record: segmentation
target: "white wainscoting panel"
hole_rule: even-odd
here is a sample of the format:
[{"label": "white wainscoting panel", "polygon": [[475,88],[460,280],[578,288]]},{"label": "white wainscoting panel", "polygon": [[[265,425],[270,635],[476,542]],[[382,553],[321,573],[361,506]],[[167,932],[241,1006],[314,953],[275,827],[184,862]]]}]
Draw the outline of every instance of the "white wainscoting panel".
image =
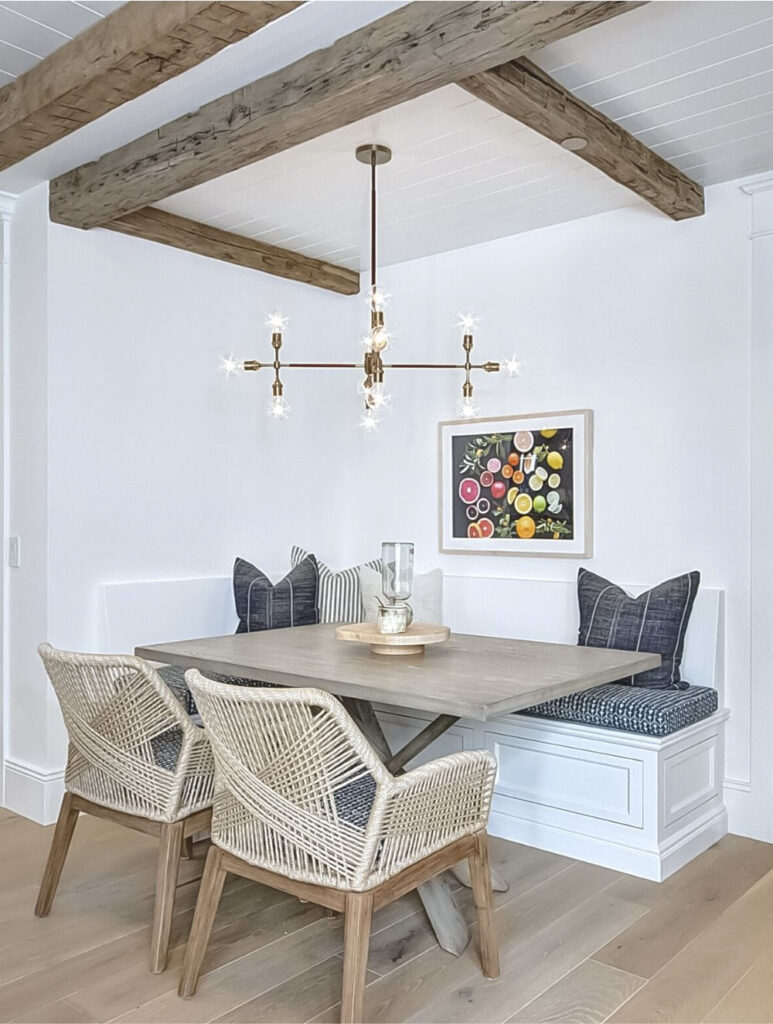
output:
[{"label": "white wainscoting panel", "polygon": [[487,728],[484,733],[487,746],[498,759],[497,795],[506,798],[508,805],[515,801],[528,805],[533,813],[560,820],[568,816],[579,816],[604,822],[612,821],[640,828],[643,822],[642,789],[643,765],[640,759],[588,750],[580,743],[559,735],[550,740],[535,738],[533,734],[524,736]]}]

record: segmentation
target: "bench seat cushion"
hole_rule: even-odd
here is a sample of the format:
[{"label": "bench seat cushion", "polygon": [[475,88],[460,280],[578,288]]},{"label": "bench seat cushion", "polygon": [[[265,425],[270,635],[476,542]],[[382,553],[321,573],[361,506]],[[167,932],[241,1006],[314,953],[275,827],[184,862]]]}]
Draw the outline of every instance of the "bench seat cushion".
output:
[{"label": "bench seat cushion", "polygon": [[[198,712],[195,702],[185,680],[185,668],[178,666],[167,665],[157,668],[158,673],[183,706],[189,715],[196,716]],[[250,687],[274,687],[275,684],[220,673],[205,672],[206,677],[226,684]]]},{"label": "bench seat cushion", "polygon": [[687,727],[713,714],[718,709],[718,695],[716,690],[707,687],[691,686],[683,690],[658,690],[617,683],[609,683],[539,704],[524,710],[521,714],[661,737]]}]

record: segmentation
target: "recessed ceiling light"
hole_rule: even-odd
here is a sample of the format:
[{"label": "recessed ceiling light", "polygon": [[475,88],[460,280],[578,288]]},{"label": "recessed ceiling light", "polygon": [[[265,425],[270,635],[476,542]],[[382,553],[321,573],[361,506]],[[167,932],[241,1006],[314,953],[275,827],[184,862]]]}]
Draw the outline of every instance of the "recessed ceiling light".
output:
[{"label": "recessed ceiling light", "polygon": [[564,148],[570,151],[578,151],[586,148],[588,144],[588,139],[581,137],[570,137],[561,141],[560,145]]}]

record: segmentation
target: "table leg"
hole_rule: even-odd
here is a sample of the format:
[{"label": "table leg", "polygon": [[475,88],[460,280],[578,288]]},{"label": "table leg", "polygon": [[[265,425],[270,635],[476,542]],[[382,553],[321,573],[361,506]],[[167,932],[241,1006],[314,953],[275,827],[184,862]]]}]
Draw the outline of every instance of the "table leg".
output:
[{"label": "table leg", "polygon": [[[372,706],[368,701],[345,698],[345,704],[363,732],[374,746],[389,770],[394,774],[402,773],[404,766],[459,720],[457,716],[440,715],[432,721],[400,750],[392,754]],[[468,862],[464,860],[450,869],[455,878],[467,888],[471,888],[471,880]],[[508,892],[509,884],[492,869],[491,876],[493,890],[497,892]]]},{"label": "table leg", "polygon": [[456,956],[461,955],[470,943],[470,931],[459,910],[445,874],[436,876],[417,888],[417,892],[439,944],[446,951]]},{"label": "table leg", "polygon": [[[468,861],[465,860],[460,862],[449,869],[456,879],[464,886],[468,888],[472,888],[472,883]],[[505,892],[509,891],[509,884],[491,868],[490,873],[493,891],[498,892]]]},{"label": "table leg", "polygon": [[[417,891],[439,944],[446,951],[459,957],[471,940],[469,929],[457,906],[452,892],[444,875],[440,875],[419,886]],[[397,766],[393,773],[400,774],[403,770],[402,765],[420,752],[439,735],[451,726],[457,719],[452,716],[440,716],[400,751],[393,754],[370,702],[364,700],[348,701],[350,712],[365,735],[388,767],[393,761]],[[410,748],[410,756],[400,759]],[[443,727],[436,725],[443,720]]]}]

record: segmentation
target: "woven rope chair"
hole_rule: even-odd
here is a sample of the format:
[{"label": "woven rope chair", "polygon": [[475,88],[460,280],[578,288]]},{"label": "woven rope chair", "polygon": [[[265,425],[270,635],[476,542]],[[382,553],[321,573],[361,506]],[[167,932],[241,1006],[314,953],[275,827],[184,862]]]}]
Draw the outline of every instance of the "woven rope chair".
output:
[{"label": "woven rope chair", "polygon": [[211,840],[178,994],[193,996],[226,875],[230,872],[254,879],[345,914],[344,972],[341,1021],[361,1020],[372,910],[389,903],[465,857],[469,858],[479,922],[482,966],[487,977],[498,976],[498,952],[493,930],[490,877],[485,833],[497,764],[489,752],[466,752],[444,757],[395,778],[389,773],[338,701],[326,692],[313,689],[246,689],[212,681],[193,669],[185,674],[210,738],[217,767]]},{"label": "woven rope chair", "polygon": [[37,917],[49,915],[79,813],[86,812],[159,837],[160,842],[151,948],[151,970],[157,973],[165,968],[180,857],[184,850],[190,855],[191,836],[209,827],[214,786],[214,759],[205,731],[193,723],[182,706],[150,664],[137,657],[72,653],[59,650],[44,642],[38,649],[59,701],[69,738],[64,795],[35,910]]}]

